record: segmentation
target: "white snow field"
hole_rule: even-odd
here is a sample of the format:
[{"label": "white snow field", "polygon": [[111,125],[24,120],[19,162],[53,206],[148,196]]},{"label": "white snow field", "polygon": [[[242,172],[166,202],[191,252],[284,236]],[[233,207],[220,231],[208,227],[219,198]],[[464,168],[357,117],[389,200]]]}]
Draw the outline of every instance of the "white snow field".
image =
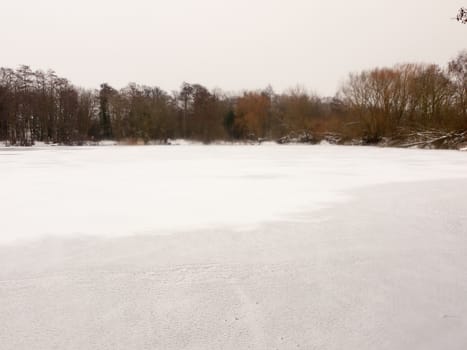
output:
[{"label": "white snow field", "polygon": [[0,349],[169,349],[467,349],[467,153],[461,152],[326,146],[217,146],[187,145],[180,146],[40,147],[29,149],[1,148],[0,154]]}]

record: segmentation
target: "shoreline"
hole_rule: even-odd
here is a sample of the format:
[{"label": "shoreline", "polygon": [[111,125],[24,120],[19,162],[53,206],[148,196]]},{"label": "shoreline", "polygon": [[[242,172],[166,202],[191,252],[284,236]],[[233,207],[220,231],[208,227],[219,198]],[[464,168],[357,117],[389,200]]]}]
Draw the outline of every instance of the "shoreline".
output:
[{"label": "shoreline", "polygon": [[[213,140],[208,143],[193,139],[181,139],[151,140],[147,141],[139,140],[108,140],[92,141],[88,140],[73,144],[50,143],[42,142],[35,142],[31,145],[27,146],[15,145],[10,145],[5,141],[0,141],[0,150],[5,149],[17,149],[60,148],[64,148],[69,147],[73,148],[88,147],[130,146],[269,146],[273,145],[280,146],[354,146],[384,148],[409,149],[432,150],[450,150],[467,151],[467,142],[461,142],[447,145],[439,144],[438,146],[430,141],[422,141],[418,140],[417,142],[406,140],[386,138],[377,143],[366,143],[360,139],[355,139],[342,142],[336,142],[335,140],[321,139],[310,142],[305,142],[291,139],[284,142],[283,138],[275,140],[260,139],[256,140]],[[445,137],[441,137],[441,140]]]}]

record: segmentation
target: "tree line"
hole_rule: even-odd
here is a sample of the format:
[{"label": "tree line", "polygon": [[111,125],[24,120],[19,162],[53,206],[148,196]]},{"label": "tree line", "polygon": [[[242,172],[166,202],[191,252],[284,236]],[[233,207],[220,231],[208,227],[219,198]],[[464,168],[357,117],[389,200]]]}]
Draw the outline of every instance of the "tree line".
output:
[{"label": "tree line", "polygon": [[278,94],[270,87],[260,90],[232,94],[218,89],[210,90],[199,84],[183,83],[178,91],[167,92],[159,88],[131,83],[119,91],[105,82],[96,90],[79,88],[52,71],[34,71],[27,65],[16,69],[0,68],[0,139],[11,145],[31,145],[37,141],[70,145],[78,145],[90,141],[109,139],[130,143],[145,143],[152,142],[167,143],[169,139],[182,138],[201,141],[207,143],[219,140],[263,140],[315,142],[324,139],[334,142],[378,143],[385,139],[396,139],[419,132],[434,130],[460,135],[467,130],[467,51],[461,53],[443,68],[435,64],[399,64],[392,67],[376,68],[350,74],[334,97],[323,97],[309,93],[303,88],[297,87]]}]

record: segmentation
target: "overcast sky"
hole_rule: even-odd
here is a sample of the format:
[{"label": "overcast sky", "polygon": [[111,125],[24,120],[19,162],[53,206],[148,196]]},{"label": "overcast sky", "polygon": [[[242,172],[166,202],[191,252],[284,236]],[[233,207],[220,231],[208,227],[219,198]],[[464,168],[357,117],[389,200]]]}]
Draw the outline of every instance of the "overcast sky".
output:
[{"label": "overcast sky", "polygon": [[300,84],[320,94],[333,95],[349,72],[377,66],[390,65],[400,62],[435,62],[443,65],[461,50],[467,48],[467,25],[462,25],[451,19],[462,5],[467,6],[467,0],[313,0],[128,0],[2,0],[0,11],[0,66],[15,67],[21,64],[28,64],[34,69],[53,69],[60,75],[68,78],[77,85],[94,88],[104,81],[119,89],[131,81],[158,86],[167,90],[177,89],[183,81],[202,84],[210,88],[220,87],[226,90],[234,90],[262,88],[271,83],[276,92]]}]

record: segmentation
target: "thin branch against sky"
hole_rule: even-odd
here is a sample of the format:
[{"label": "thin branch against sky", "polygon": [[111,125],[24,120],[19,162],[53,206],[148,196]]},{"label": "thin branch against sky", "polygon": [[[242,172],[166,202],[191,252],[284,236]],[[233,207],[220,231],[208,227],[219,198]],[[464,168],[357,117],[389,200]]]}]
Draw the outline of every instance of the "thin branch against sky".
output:
[{"label": "thin branch against sky", "polygon": [[467,24],[467,8],[462,7],[461,9],[460,7],[458,14],[456,18],[458,22],[461,22],[463,24]]}]

